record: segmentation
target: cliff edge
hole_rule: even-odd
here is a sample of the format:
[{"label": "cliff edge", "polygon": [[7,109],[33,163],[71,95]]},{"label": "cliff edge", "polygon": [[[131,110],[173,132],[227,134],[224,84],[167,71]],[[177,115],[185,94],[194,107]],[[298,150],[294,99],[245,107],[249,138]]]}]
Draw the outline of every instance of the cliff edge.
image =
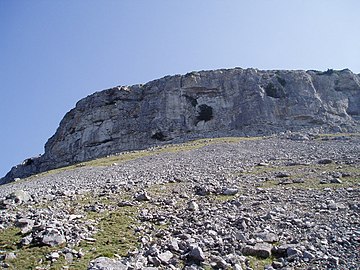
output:
[{"label": "cliff edge", "polygon": [[339,71],[329,70],[324,72],[316,71],[289,71],[285,70],[263,71],[255,69],[234,68],[209,71],[192,72],[185,75],[169,76],[140,85],[116,87],[92,94],[78,102],[75,107],[64,116],[56,132],[45,145],[45,152],[42,156],[25,160],[22,164],[13,167],[9,173],[0,180],[0,184],[10,182],[17,178],[23,178],[37,173],[128,150],[142,149],[159,144],[169,143],[186,138],[194,138],[220,135],[266,135],[285,131],[314,130],[320,132],[360,132],[360,76],[347,69]]}]

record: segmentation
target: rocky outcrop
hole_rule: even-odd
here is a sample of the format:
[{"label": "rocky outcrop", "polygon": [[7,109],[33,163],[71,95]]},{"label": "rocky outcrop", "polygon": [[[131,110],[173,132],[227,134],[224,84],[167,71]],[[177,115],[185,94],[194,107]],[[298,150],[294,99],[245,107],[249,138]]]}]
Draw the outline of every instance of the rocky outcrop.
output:
[{"label": "rocky outcrop", "polygon": [[45,145],[45,153],[41,157],[28,159],[22,164],[15,167],[1,180],[3,184],[18,177],[22,178],[36,173],[128,150],[141,149],[161,143],[167,143],[186,138],[234,134],[241,135],[269,134],[289,130],[313,129],[325,132],[352,132],[360,130],[360,76],[346,69],[339,71],[329,70],[325,72],[315,71],[262,71],[255,69],[246,69],[237,68],[211,71],[192,72],[185,75],[168,76],[143,85],[125,86],[117,87],[95,93],[79,101],[74,108],[66,114],[56,132]]}]

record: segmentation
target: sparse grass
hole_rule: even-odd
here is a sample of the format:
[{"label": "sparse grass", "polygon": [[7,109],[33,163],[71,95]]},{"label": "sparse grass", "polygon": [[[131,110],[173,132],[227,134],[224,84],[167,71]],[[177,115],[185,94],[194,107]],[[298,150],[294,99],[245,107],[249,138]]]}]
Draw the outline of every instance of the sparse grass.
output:
[{"label": "sparse grass", "polygon": [[35,246],[20,247],[19,243],[22,237],[19,228],[10,227],[0,231],[0,250],[4,251],[7,253],[12,252],[16,255],[16,259],[7,262],[10,270],[29,269],[33,269],[37,266],[48,267],[45,269],[58,270],[62,269],[65,262],[64,257],[60,258],[57,262],[52,263],[46,260],[46,255],[54,251],[61,249],[61,247]]},{"label": "sparse grass", "polygon": [[21,238],[21,236],[20,229],[14,227],[10,227],[6,229],[0,231],[0,250],[14,250],[17,248],[17,244],[18,244]]},{"label": "sparse grass", "polygon": [[[63,247],[32,246],[19,248],[18,244],[22,237],[18,228],[11,227],[0,231],[0,251],[14,252],[18,258],[9,262],[9,270],[28,269],[34,269],[38,266],[53,270],[61,270],[63,265],[68,265],[70,269],[86,269],[91,259],[101,256],[112,257],[116,254],[120,256],[126,256],[129,250],[135,249],[138,245],[138,236],[133,232],[137,222],[137,215],[140,208],[144,206],[148,207],[148,203],[144,202],[138,206],[117,208],[116,205],[119,199],[131,199],[127,193],[118,194],[101,197],[94,197],[91,193],[82,195],[70,200],[64,198],[64,203],[70,212],[71,209],[80,210],[80,214],[84,214],[82,205],[97,203],[111,207],[112,211],[106,210],[102,213],[92,212],[87,213],[85,218],[96,220],[99,231],[93,236],[97,241],[93,243],[82,241],[77,249],[81,248],[85,255],[82,259],[74,259],[73,263],[66,263],[63,255],[57,262],[52,263],[44,258],[52,251],[59,251]],[[351,165],[331,163],[323,165],[317,164],[290,166],[275,166],[271,165],[263,167],[257,166],[246,172],[239,174],[262,176],[274,176],[276,172],[286,171],[292,175],[286,179],[294,179],[299,178],[304,179],[305,183],[294,183],[286,185],[278,185],[283,179],[274,178],[268,181],[261,182],[261,187],[266,188],[282,188],[282,187],[319,189],[329,187],[334,188],[354,186],[360,184],[360,168],[356,165]],[[253,140],[262,139],[257,137],[249,138],[230,137],[226,138],[203,139],[176,145],[169,145],[141,151],[135,151],[109,157],[94,160],[75,165],[46,172],[40,175],[52,174],[74,169],[83,166],[106,166],[116,163],[120,163],[144,157],[166,153],[176,153],[182,151],[188,151],[201,148],[205,146],[223,143],[235,143],[245,140]],[[153,185],[147,189],[150,196],[156,198],[167,196],[171,197],[172,192],[175,188],[180,189],[184,183],[175,183]],[[334,172],[348,172],[350,176],[341,178],[342,184],[320,184],[321,177]],[[249,257],[251,267],[255,270],[264,268],[264,266],[272,263],[273,258],[261,259],[254,257]],[[214,203],[230,201],[238,195],[211,195],[207,198]],[[346,136],[360,136],[360,134],[323,134],[318,138]],[[154,224],[156,230],[167,229],[168,224]],[[52,206],[54,202],[49,202],[40,206],[43,207]],[[35,178],[30,176],[29,180]]]},{"label": "sparse grass", "polygon": [[[78,270],[87,269],[90,260],[103,256],[112,257],[116,254],[120,256],[127,256],[128,251],[137,247],[138,243],[138,236],[136,236],[133,227],[137,221],[138,207],[122,207],[117,208],[113,211],[105,211],[100,213],[94,212],[87,212],[85,219],[87,220],[91,219],[97,221],[98,232],[92,236],[97,241],[93,243],[82,241],[79,246],[74,249],[78,250],[80,249],[85,253],[84,257],[77,259],[76,257],[72,263],[66,263],[64,256],[62,256],[57,261],[52,263],[46,260],[46,255],[55,251],[61,251],[64,245],[55,247],[39,246],[31,246],[21,247],[18,245],[22,237],[19,228],[10,227],[0,231],[0,251],[13,252],[16,254],[16,259],[8,262],[10,266],[9,270],[30,269],[34,269],[38,266],[44,267],[44,269],[59,270],[66,264],[71,269]],[[105,197],[93,197],[90,193],[79,197],[75,200],[66,200],[66,207],[70,210],[73,208],[78,210],[77,213],[84,214],[82,206],[89,204],[115,205],[117,202]],[[48,205],[52,205],[52,202]]]},{"label": "sparse grass", "polygon": [[250,267],[254,270],[263,270],[267,265],[271,265],[274,259],[275,258],[271,257],[264,259],[252,256],[247,256],[247,259],[248,257],[250,263]]},{"label": "sparse grass", "polygon": [[290,188],[307,189],[314,189],[335,188],[342,188],[351,187],[355,185],[360,183],[360,178],[354,177],[347,177],[342,179],[342,184],[332,183],[321,184],[319,178],[315,178],[307,179],[302,183],[292,183],[284,185],[281,185],[280,181],[278,180],[272,180],[264,182],[264,183],[261,187],[265,188],[286,187]]},{"label": "sparse grass", "polygon": [[75,169],[81,167],[88,167],[107,166],[111,165],[115,163],[121,163],[149,156],[157,155],[163,153],[173,153],[198,149],[203,147],[209,145],[224,143],[236,143],[241,141],[250,140],[259,140],[265,137],[222,137],[220,138],[210,138],[200,139],[179,144],[171,144],[160,146],[154,147],[149,149],[125,152],[119,154],[101,158],[96,159],[72,165],[51,170],[23,179],[22,181],[31,180],[35,178],[45,176],[62,172]]},{"label": "sparse grass", "polygon": [[123,207],[116,211],[103,214],[98,214],[98,218],[100,221],[98,226],[99,232],[92,237],[96,239],[96,242],[92,243],[84,241],[80,243],[80,248],[85,252],[85,256],[79,260],[75,261],[70,265],[70,269],[86,269],[90,261],[95,258],[102,256],[109,257],[114,257],[115,254],[123,257],[127,256],[129,251],[135,249],[138,245],[138,238],[135,234],[132,225],[136,223],[137,207]]},{"label": "sparse grass", "polygon": [[181,183],[177,182],[171,182],[167,183],[159,184],[154,184],[147,188],[147,191],[151,198],[152,197],[157,197],[161,196],[162,197],[166,194],[168,195],[176,188],[180,187]]},{"label": "sparse grass", "polygon": [[[289,177],[280,179],[276,178],[263,182],[262,181],[261,187],[266,188],[283,187],[287,187],[305,189],[318,189],[329,188],[350,187],[355,185],[360,184],[360,168],[352,165],[348,165],[332,163],[324,165],[318,164],[314,164],[306,166],[291,166],[271,167],[267,169],[267,167],[261,167],[261,169],[254,172],[253,173],[258,175],[283,171],[287,171],[291,174]],[[349,173],[352,175],[345,177],[341,178],[342,183],[331,183],[321,184],[320,180],[327,178],[327,175],[334,172],[345,173]],[[290,183],[282,185],[282,181],[291,180],[295,179],[302,179],[305,181],[302,183]]]},{"label": "sparse grass", "polygon": [[332,137],[331,138],[347,136],[352,137],[360,137],[360,133],[335,133],[331,134],[319,134],[315,136],[318,138]]}]

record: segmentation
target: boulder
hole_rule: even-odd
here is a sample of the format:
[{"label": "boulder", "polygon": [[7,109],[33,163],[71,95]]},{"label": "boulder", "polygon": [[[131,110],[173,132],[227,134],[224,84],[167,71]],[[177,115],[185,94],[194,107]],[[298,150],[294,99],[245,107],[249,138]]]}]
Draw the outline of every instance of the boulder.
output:
[{"label": "boulder", "polygon": [[57,229],[49,228],[42,232],[42,236],[43,235],[41,242],[42,244],[50,246],[57,246],[62,244],[66,242],[65,236],[58,230]]},{"label": "boulder", "polygon": [[262,258],[267,258],[271,256],[271,253],[272,245],[265,243],[257,243],[253,246],[247,245],[242,249],[242,253],[246,256],[256,256]]},{"label": "boulder", "polygon": [[31,196],[25,191],[21,190],[16,190],[7,196],[7,199],[13,200],[15,203],[20,204],[25,203],[31,200]]},{"label": "boulder", "polygon": [[190,248],[191,249],[188,255],[188,257],[189,259],[197,262],[201,262],[205,260],[205,255],[201,248],[197,245],[193,244],[195,245],[191,245]]}]

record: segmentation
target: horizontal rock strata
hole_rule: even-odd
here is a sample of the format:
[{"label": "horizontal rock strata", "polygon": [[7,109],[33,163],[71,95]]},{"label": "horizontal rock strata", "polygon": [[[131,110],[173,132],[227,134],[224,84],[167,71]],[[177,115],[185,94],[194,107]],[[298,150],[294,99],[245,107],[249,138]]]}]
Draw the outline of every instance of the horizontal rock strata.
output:
[{"label": "horizontal rock strata", "polygon": [[24,163],[13,168],[0,182],[4,183],[44,171],[128,150],[143,149],[154,145],[200,137],[210,137],[220,135],[245,135],[268,134],[289,130],[315,129],[321,131],[344,132],[359,131],[360,111],[360,77],[349,70],[320,72],[316,71],[262,71],[255,69],[236,69],[193,72],[183,75],[168,76],[142,85],[116,87],[93,94],[79,101],[74,108],[66,114],[56,132],[45,145],[45,153],[41,157],[26,159]]}]

